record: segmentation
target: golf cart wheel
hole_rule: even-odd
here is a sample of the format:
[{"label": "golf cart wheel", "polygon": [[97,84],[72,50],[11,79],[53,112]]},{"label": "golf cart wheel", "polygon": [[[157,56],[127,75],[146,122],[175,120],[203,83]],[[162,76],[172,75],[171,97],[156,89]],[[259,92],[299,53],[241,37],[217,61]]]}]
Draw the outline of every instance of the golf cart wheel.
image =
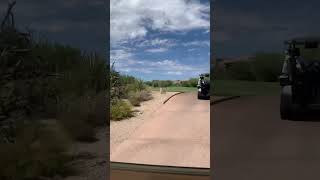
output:
[{"label": "golf cart wheel", "polygon": [[199,92],[198,91],[197,97],[198,99],[202,99],[201,93]]},{"label": "golf cart wheel", "polygon": [[294,120],[295,117],[293,107],[292,97],[292,93],[291,86],[284,86],[282,89],[281,93],[280,110],[281,119],[284,120]]}]

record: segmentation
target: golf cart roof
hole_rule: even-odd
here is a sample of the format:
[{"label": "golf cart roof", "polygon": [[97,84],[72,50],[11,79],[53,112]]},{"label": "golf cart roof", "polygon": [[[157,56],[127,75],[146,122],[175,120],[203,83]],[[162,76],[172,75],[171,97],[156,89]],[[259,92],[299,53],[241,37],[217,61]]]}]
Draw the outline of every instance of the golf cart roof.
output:
[{"label": "golf cart roof", "polygon": [[208,73],[202,73],[204,74],[201,74],[198,76],[209,77],[210,74]]}]

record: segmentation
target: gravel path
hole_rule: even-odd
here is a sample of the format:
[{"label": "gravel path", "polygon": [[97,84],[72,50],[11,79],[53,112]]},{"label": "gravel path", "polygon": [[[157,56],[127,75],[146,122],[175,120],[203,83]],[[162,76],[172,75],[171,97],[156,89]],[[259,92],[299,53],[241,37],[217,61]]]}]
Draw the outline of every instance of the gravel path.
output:
[{"label": "gravel path", "polygon": [[160,106],[162,105],[163,101],[164,101],[172,95],[176,93],[177,92],[167,92],[164,94],[159,93],[161,92],[152,91],[153,99],[145,102],[142,102],[140,107],[135,107],[134,109],[138,111],[136,114],[136,116],[129,119],[124,120],[120,121],[112,121],[110,124],[110,156],[116,147],[128,138],[134,131],[148,120],[148,115],[153,112]]}]

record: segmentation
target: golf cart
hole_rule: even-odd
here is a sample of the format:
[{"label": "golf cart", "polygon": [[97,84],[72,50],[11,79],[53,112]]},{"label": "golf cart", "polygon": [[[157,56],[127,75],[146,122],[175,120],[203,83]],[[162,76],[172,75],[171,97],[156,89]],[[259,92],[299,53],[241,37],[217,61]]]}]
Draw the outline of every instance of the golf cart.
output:
[{"label": "golf cart", "polygon": [[281,93],[280,110],[281,119],[286,120],[298,120],[307,115],[310,115],[311,112],[319,112],[320,108],[320,59],[314,59],[313,55],[319,54],[319,48],[317,53],[316,51],[320,42],[320,38],[299,38],[294,40],[285,41],[286,49],[286,56],[283,64],[282,73],[280,76]]},{"label": "golf cart", "polygon": [[197,83],[198,93],[198,99],[210,99],[210,74],[208,73],[204,73],[206,74],[200,74],[199,76],[198,85]]}]

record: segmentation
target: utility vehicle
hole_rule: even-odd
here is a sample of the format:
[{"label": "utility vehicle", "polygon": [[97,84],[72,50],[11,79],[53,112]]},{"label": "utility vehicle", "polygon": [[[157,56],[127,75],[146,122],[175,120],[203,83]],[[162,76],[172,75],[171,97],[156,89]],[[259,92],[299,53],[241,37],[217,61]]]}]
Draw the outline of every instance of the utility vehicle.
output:
[{"label": "utility vehicle", "polygon": [[198,99],[210,99],[210,74],[208,73],[204,73],[206,74],[201,74],[200,73],[197,87],[198,89]]},{"label": "utility vehicle", "polygon": [[282,73],[280,76],[281,93],[280,106],[280,111],[281,119],[288,120],[300,120],[306,116],[311,114],[318,113],[320,109],[320,58],[320,49],[318,49],[320,41],[320,37],[318,38],[298,38],[286,41],[285,42],[286,48],[285,55],[285,59],[283,64]]}]

